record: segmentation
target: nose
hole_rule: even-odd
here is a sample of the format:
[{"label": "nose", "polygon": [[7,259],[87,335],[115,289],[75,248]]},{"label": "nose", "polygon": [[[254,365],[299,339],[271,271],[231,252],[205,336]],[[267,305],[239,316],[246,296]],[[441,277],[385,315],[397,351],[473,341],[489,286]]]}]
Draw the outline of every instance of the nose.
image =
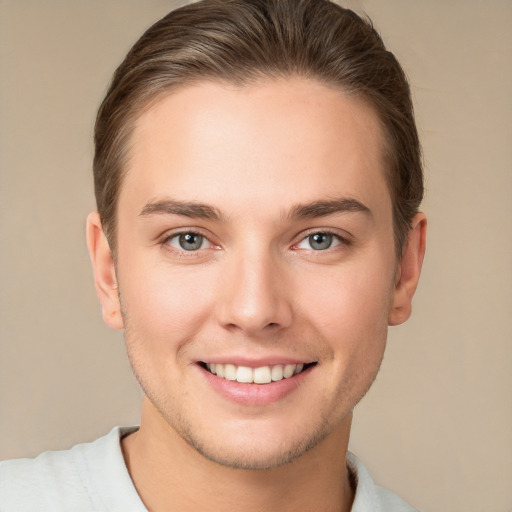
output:
[{"label": "nose", "polygon": [[283,269],[283,265],[270,255],[242,255],[230,259],[226,264],[227,268],[221,279],[221,287],[223,291],[217,304],[217,318],[223,327],[232,330],[238,330],[248,336],[254,337],[275,332],[290,326],[293,315],[291,300],[291,290],[286,281]]}]

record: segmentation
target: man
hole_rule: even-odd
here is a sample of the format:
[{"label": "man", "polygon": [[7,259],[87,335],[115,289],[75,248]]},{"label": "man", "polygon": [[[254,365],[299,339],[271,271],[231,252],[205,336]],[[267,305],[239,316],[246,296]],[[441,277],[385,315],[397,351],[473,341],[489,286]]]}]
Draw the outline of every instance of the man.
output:
[{"label": "man", "polygon": [[88,217],[87,239],[104,320],[111,327],[124,330],[129,359],[145,394],[140,428],[114,429],[108,436],[63,452],[48,452],[33,460],[7,461],[0,466],[0,510],[247,511],[405,511],[414,509],[392,493],[376,486],[360,461],[347,451],[353,408],[370,387],[378,371],[386,344],[387,326],[404,322],[409,316],[425,248],[426,218],[418,210],[423,191],[420,151],[407,82],[398,63],[368,23],[327,0],[205,0],[172,12],[142,35],[118,69],[96,118],[94,176],[98,211]]}]

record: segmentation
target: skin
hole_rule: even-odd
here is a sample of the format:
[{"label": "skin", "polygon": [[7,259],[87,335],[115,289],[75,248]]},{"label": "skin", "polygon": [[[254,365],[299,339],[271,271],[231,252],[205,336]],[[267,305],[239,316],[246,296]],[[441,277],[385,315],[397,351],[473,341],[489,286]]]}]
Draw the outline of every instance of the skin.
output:
[{"label": "skin", "polygon": [[[124,329],[131,365],[145,392],[140,430],[123,441],[125,459],[136,488],[149,510],[239,510],[242,502],[244,510],[350,510],[353,497],[345,461],[353,408],[372,384],[383,357],[388,327],[408,319],[425,249],[426,220],[423,214],[416,215],[401,259],[397,261],[394,246],[391,201],[382,158],[383,136],[375,111],[362,101],[316,82],[294,77],[240,88],[207,82],[187,87],[161,98],[140,116],[133,135],[131,156],[118,204],[118,255],[115,264],[96,212],[88,218],[88,241],[105,322],[114,329]],[[264,405],[239,404],[222,396],[211,387],[197,362],[235,358],[293,358],[316,363],[288,395]],[[205,238],[197,251],[181,249],[179,234],[192,231]],[[315,251],[311,234],[332,233],[332,246]],[[211,210],[184,210],[182,203],[207,205]]]}]

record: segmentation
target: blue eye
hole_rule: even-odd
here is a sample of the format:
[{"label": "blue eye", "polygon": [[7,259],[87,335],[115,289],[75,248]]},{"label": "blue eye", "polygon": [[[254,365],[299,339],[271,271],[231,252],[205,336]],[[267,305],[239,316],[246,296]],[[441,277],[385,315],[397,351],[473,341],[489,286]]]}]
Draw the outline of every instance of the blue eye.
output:
[{"label": "blue eye", "polygon": [[297,246],[298,248],[303,249],[312,249],[316,251],[321,251],[329,249],[336,246],[341,243],[339,237],[331,233],[325,232],[318,232],[310,235],[304,238]]},{"label": "blue eye", "polygon": [[173,236],[168,239],[167,243],[173,247],[183,250],[188,251],[196,251],[204,248],[208,246],[209,242],[204,236],[197,233],[191,232],[186,232],[184,233],[180,233]]}]

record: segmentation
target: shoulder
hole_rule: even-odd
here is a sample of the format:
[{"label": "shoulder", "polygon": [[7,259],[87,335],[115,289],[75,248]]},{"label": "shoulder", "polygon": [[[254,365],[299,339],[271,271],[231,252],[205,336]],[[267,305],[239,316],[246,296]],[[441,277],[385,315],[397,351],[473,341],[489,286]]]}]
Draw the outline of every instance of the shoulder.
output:
[{"label": "shoulder", "polygon": [[395,494],[387,489],[382,488],[377,486],[377,492],[384,511],[395,512],[419,512],[417,509]]},{"label": "shoulder", "polygon": [[359,459],[353,454],[348,451],[347,458],[347,465],[355,484],[356,489],[352,512],[418,512],[418,510],[392,492],[376,485],[368,471]]},{"label": "shoulder", "polygon": [[19,459],[0,462],[0,509],[7,512],[13,510],[19,511],[42,510],[72,510],[80,507],[85,510],[88,506],[92,511],[92,503],[82,482],[79,469],[74,461],[74,454],[72,450],[46,452],[33,459]]},{"label": "shoulder", "polygon": [[52,511],[56,512],[63,511],[114,510],[118,507],[111,507],[112,495],[122,494],[124,500],[127,494],[133,499],[138,499],[125,466],[120,447],[120,437],[126,431],[116,427],[107,435],[91,443],[79,444],[68,450],[46,452],[33,459],[19,459],[0,462],[0,511],[7,512]]}]

